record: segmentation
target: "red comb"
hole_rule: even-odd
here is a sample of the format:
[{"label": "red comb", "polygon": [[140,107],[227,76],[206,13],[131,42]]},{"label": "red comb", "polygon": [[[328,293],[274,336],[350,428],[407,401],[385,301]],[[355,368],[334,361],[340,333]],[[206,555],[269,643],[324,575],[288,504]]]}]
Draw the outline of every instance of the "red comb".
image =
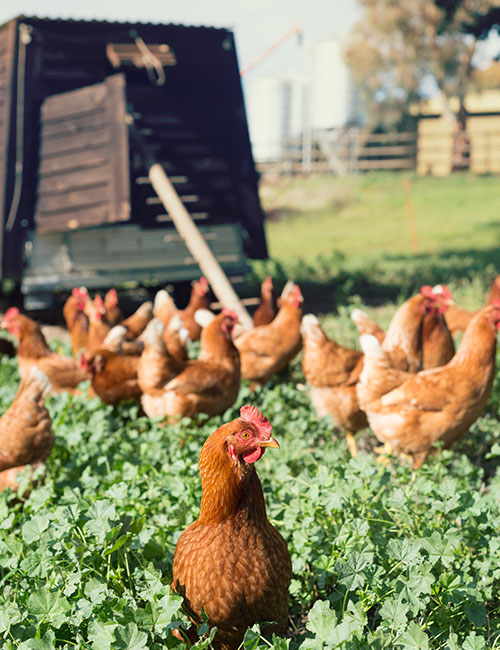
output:
[{"label": "red comb", "polygon": [[88,294],[87,289],[84,287],[74,287],[72,291],[72,295],[79,298],[86,298]]},{"label": "red comb", "polygon": [[271,436],[272,426],[267,418],[263,415],[256,406],[250,405],[245,405],[240,410],[240,415],[244,420],[253,424],[264,437],[268,438]]},{"label": "red comb", "polygon": [[235,311],[226,308],[221,311],[222,315],[232,318],[235,322],[238,322],[238,316]]},{"label": "red comb", "polygon": [[420,290],[420,294],[426,297],[430,297],[429,298],[433,297],[433,290],[431,286],[429,285],[423,285]]},{"label": "red comb", "polygon": [[12,307],[7,310],[7,311],[4,316],[4,321],[12,319],[18,316],[20,312],[18,308],[16,307]]},{"label": "red comb", "polygon": [[[437,286],[433,288],[433,291],[439,295],[444,299],[446,300],[450,300],[452,299],[452,295],[450,291],[447,287],[446,285],[437,285]],[[438,292],[436,287],[440,287],[440,291]]]},{"label": "red comb", "polygon": [[116,306],[118,303],[118,296],[117,292],[115,288],[111,288],[106,294],[105,299],[105,303],[106,303],[111,306]]}]

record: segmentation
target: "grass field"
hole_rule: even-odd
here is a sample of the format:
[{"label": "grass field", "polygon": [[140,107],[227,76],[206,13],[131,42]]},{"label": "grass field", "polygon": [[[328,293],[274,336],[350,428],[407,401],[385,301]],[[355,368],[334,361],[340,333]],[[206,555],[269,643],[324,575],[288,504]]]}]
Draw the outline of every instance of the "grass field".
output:
[{"label": "grass field", "polygon": [[500,244],[499,196],[500,180],[493,176],[476,177],[468,175],[456,174],[447,178],[438,178],[379,173],[341,178],[326,176],[315,176],[299,179],[284,179],[276,184],[262,184],[261,197],[268,219],[266,229],[271,255],[279,259],[291,256],[310,260],[321,254],[329,255],[335,249],[350,257],[373,257],[381,254],[397,256],[412,256],[411,239],[406,206],[407,195],[403,186],[403,178],[409,179],[411,183],[410,197],[413,204],[418,254],[422,255],[483,252],[487,261]]},{"label": "grass field", "polygon": [[[197,461],[203,441],[219,425],[236,417],[241,404],[256,403],[268,417],[282,448],[268,452],[256,467],[264,487],[268,516],[285,538],[292,558],[293,573],[289,599],[290,619],[286,639],[261,637],[257,628],[247,631],[243,650],[498,650],[500,646],[500,478],[499,377],[484,415],[474,424],[470,434],[453,450],[440,453],[417,471],[395,458],[388,467],[376,463],[372,450],[376,439],[367,431],[359,437],[360,454],[351,460],[342,436],[327,418],[317,419],[306,391],[298,358],[289,370],[252,394],[244,381],[236,404],[224,415],[196,425],[186,419],[176,426],[139,416],[137,405],[104,406],[97,397],[58,395],[48,400],[57,443],[49,459],[46,480],[25,499],[17,499],[7,491],[0,494],[0,647],[10,650],[155,650],[187,647],[172,637],[171,629],[188,625],[180,598],[170,593],[173,553],[179,534],[198,516],[201,493]],[[16,358],[0,360],[0,409],[2,413],[13,398],[19,381]],[[345,313],[338,318],[339,332],[348,330]],[[212,647],[207,637],[193,647],[199,650]]]},{"label": "grass field", "polygon": [[[281,180],[261,185],[261,199],[267,215],[266,230],[271,260],[254,264],[256,282],[268,273],[282,282],[291,277],[303,285],[308,296],[312,310],[327,313],[338,309],[339,305],[359,300],[372,304],[399,301],[407,297],[423,284],[447,283],[457,295],[463,306],[478,307],[487,288],[500,269],[500,179],[492,176],[475,177],[459,174],[444,179],[393,174],[376,173],[344,178],[317,176]],[[412,181],[410,194],[416,233],[416,250],[412,250],[412,238],[408,220],[404,179]]]},{"label": "grass field", "polygon": [[[237,401],[224,415],[193,423],[186,418],[174,425],[142,417],[137,404],[103,405],[96,396],[59,394],[46,400],[57,438],[44,481],[23,498],[28,476],[17,494],[0,492],[0,649],[12,650],[155,650],[187,647],[172,636],[172,629],[189,627],[180,598],[170,592],[174,549],[180,533],[198,516],[201,492],[197,463],[203,441],[221,424],[237,417],[242,404],[255,403],[269,419],[281,448],[267,452],[256,468],[264,488],[268,517],[284,536],[291,555],[293,574],[289,594],[289,622],[286,638],[264,638],[256,625],[245,634],[244,650],[500,650],[500,371],[496,376],[488,404],[465,438],[452,451],[441,451],[417,470],[396,457],[387,466],[377,463],[372,449],[378,443],[368,429],[357,437],[360,454],[350,459],[343,436],[328,418],[318,419],[311,404],[298,356],[289,369],[252,393],[246,380],[242,383]],[[300,281],[305,297],[304,312],[325,308],[327,329],[344,345],[357,345],[357,334],[349,315],[351,306],[371,297],[367,310],[386,326],[395,309],[394,302],[427,280],[448,280],[459,304],[478,308],[495,270],[500,268],[496,255],[496,178],[414,179],[415,213],[419,223],[420,256],[409,255],[401,178],[389,175],[346,179],[312,178],[263,188],[267,210],[280,210],[281,220],[267,223],[273,260],[255,264],[255,281],[269,270],[282,283],[288,276]],[[20,383],[16,359],[0,358],[0,414],[9,406]],[[207,624],[203,624],[194,650],[211,649]],[[450,223],[441,223],[447,207]],[[392,236],[384,239],[383,223]]]}]

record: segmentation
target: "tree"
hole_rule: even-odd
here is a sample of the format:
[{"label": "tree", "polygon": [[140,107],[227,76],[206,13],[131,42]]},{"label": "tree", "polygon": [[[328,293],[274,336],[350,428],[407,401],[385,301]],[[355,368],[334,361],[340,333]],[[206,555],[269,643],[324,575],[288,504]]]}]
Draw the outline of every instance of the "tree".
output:
[{"label": "tree", "polygon": [[[484,38],[497,23],[500,0],[359,0],[363,10],[363,17],[355,26],[349,38],[345,52],[346,60],[365,100],[370,122],[388,125],[404,122],[409,113],[409,106],[427,96],[433,88],[441,93],[448,118],[454,121],[457,131],[463,130],[465,117],[464,98],[474,87],[473,62],[479,39]],[[449,101],[452,96],[459,98],[459,109],[453,113]]]}]

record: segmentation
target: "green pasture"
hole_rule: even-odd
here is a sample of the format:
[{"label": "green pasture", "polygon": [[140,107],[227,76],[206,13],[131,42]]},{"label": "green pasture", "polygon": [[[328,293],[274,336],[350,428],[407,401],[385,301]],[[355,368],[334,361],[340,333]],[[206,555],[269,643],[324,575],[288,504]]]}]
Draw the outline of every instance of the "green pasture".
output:
[{"label": "green pasture", "polygon": [[[475,309],[480,305],[491,282],[500,269],[500,179],[494,176],[453,175],[447,178],[418,177],[406,174],[374,173],[342,178],[326,175],[261,182],[261,199],[266,215],[266,231],[271,259],[254,263],[255,283],[269,273],[276,279],[278,288],[290,277],[299,282],[307,298],[310,310],[322,313],[336,312],[340,306],[359,302],[375,305],[400,301],[413,293],[423,284],[447,283],[463,306]],[[404,190],[409,180],[410,190]]]}]

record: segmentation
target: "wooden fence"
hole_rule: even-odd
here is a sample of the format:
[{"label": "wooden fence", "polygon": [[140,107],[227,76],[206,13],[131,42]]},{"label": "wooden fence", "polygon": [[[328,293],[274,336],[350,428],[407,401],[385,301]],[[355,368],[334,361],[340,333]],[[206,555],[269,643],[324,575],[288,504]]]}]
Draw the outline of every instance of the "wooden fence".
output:
[{"label": "wooden fence", "polygon": [[259,162],[256,167],[260,173],[296,174],[305,173],[326,173],[349,174],[372,170],[412,170],[416,168],[417,132],[375,134],[352,128],[348,130],[316,133],[310,139],[298,138],[282,142],[283,152],[278,160],[266,162]]},{"label": "wooden fence", "polygon": [[498,123],[491,124],[482,116],[468,118],[466,134],[457,134],[432,120],[420,120],[418,131],[411,132],[376,134],[353,128],[335,132],[314,133],[314,137],[284,141],[281,157],[274,161],[257,163],[257,169],[262,174],[287,174],[332,173],[343,175],[375,170],[416,171],[420,174],[444,176],[459,169],[468,169],[473,173],[500,173],[500,131]]}]

